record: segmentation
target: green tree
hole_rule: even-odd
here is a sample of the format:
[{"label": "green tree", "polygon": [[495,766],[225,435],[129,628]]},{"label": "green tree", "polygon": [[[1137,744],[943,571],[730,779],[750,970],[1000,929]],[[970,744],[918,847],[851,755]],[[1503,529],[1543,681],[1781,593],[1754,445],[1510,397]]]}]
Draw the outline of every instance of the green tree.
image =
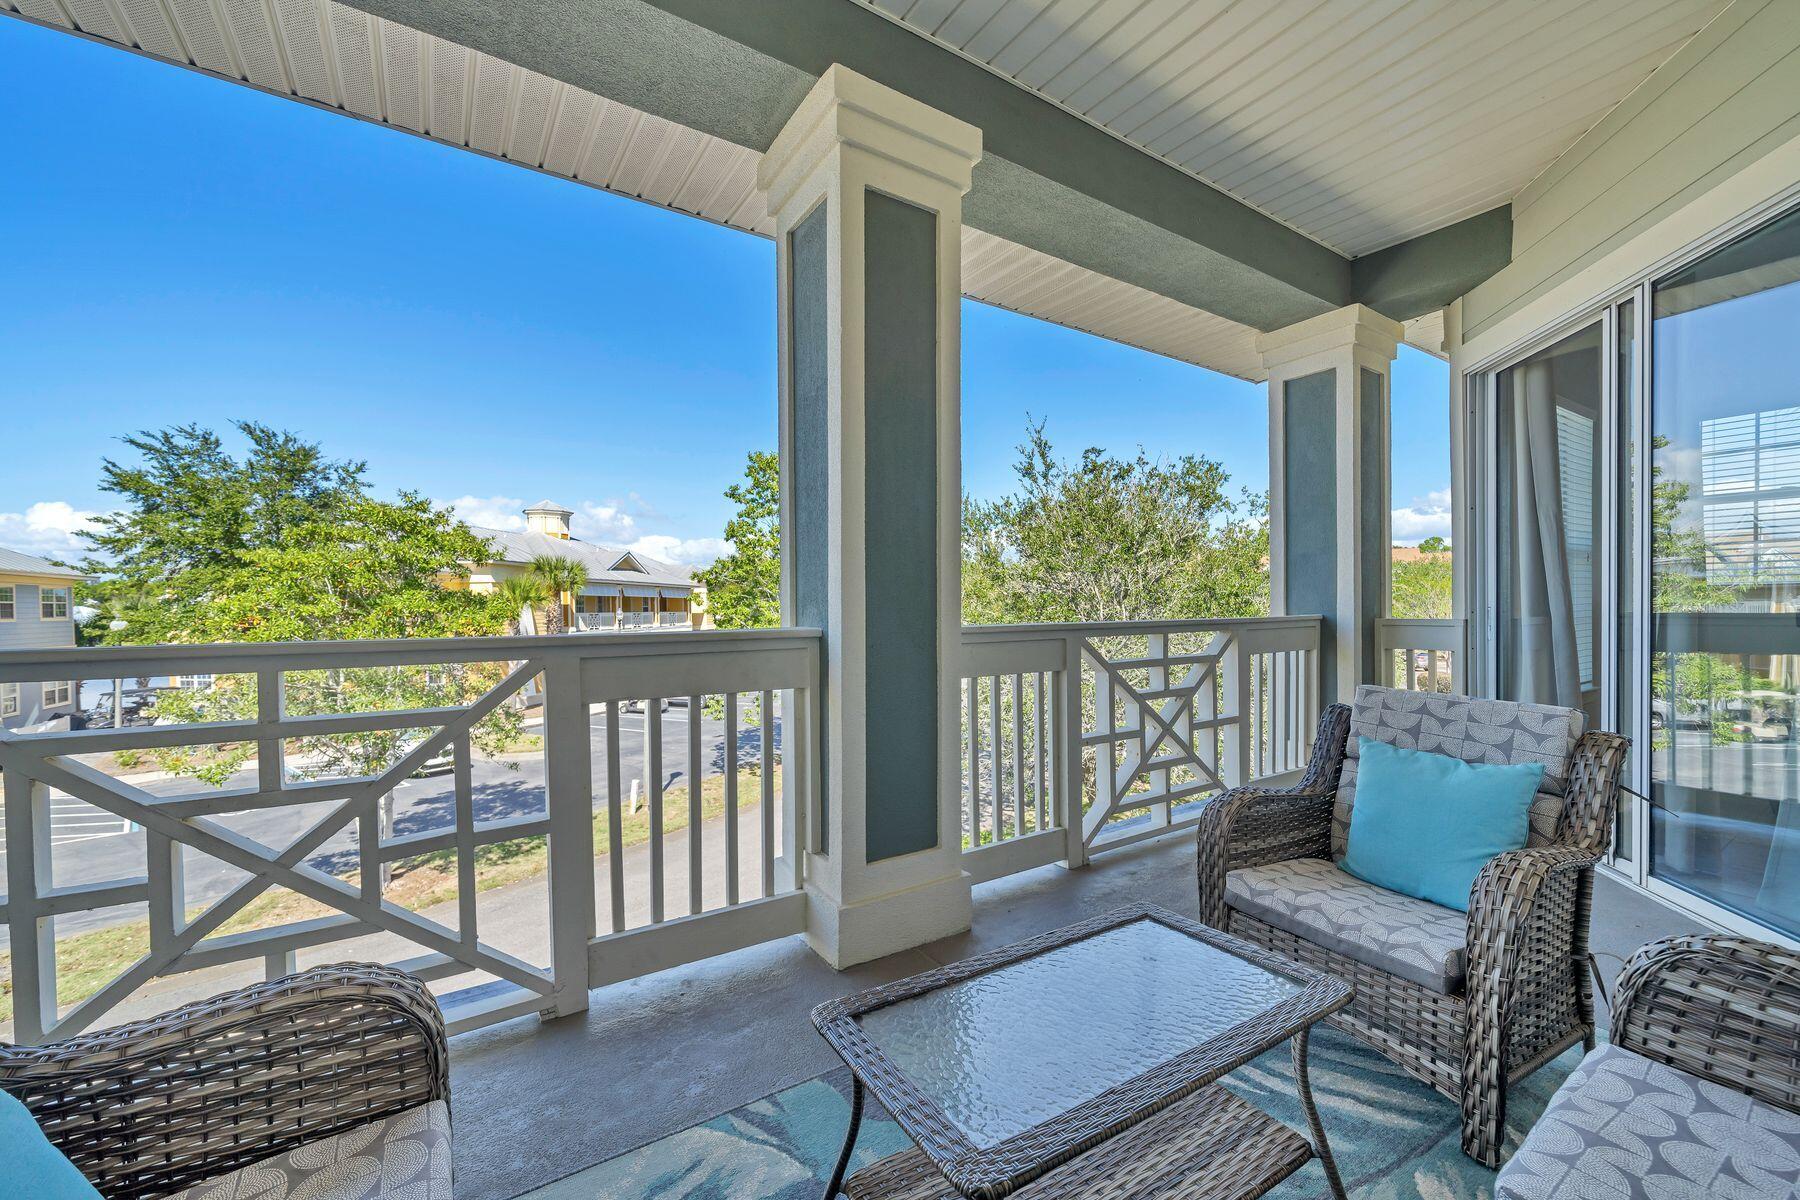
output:
[{"label": "green tree", "polygon": [[128,436],[120,440],[139,455],[133,464],[104,459],[100,488],[121,498],[119,509],[95,520],[93,529],[80,534],[94,553],[86,568],[144,592],[155,593],[170,579],[195,580],[233,569],[247,551],[273,544],[295,527],[331,517],[365,493],[365,463],[329,459],[317,444],[253,421],[234,424],[249,445],[241,458],[230,454],[217,433],[191,424]]},{"label": "green tree", "polygon": [[696,579],[707,587],[709,608],[719,628],[767,628],[781,625],[780,592],[779,464],[776,453],[755,450],[748,455],[744,480],[727,487],[724,496],[738,506],[736,514],[726,523],[724,534],[733,549],[696,575]]},{"label": "green tree", "polygon": [[551,593],[543,581],[535,575],[526,574],[501,580],[495,588],[494,593],[498,601],[509,615],[506,626],[507,634],[517,634],[520,630],[522,614],[528,609],[534,612],[549,599]]},{"label": "green tree", "polygon": [[579,594],[588,582],[588,572],[582,564],[560,556],[544,554],[534,557],[528,570],[529,575],[539,583],[546,593],[546,626],[544,633],[557,636],[565,631],[564,608],[567,598]]},{"label": "green tree", "polygon": [[[118,570],[101,581],[111,607],[104,619],[125,622],[104,635],[112,643],[193,643],[488,636],[503,631],[509,616],[501,600],[450,584],[466,578],[467,564],[492,558],[490,547],[449,512],[410,492],[388,502],[366,494],[361,465],[335,462],[296,435],[246,423],[238,425],[251,445],[244,459],[231,457],[213,432],[188,425],[126,439],[145,460],[129,467],[108,461],[102,484],[126,502],[90,540],[114,559]],[[286,710],[297,715],[459,705],[497,684],[509,665],[502,662],[287,672],[285,683]],[[289,765],[302,774],[371,774],[389,764],[416,730],[298,738],[289,747]],[[159,720],[247,720],[257,713],[255,679],[223,674],[209,690],[163,693],[156,705]],[[252,744],[158,752],[164,768],[221,783],[255,754]],[[475,745],[491,752],[518,739],[519,711],[504,705],[474,730]]]},{"label": "green tree", "polygon": [[1450,544],[1443,536],[1433,535],[1420,541],[1417,548],[1420,552],[1427,554],[1444,554],[1450,551]]},{"label": "green tree", "polygon": [[1418,546],[1423,553],[1416,557],[1396,558],[1391,561],[1391,613],[1395,618],[1447,619],[1452,616],[1453,560],[1442,538],[1426,539],[1437,543],[1443,549],[1427,552],[1425,541]]},{"label": "green tree", "polygon": [[1187,454],[1170,460],[1150,460],[1141,449],[1134,458],[1115,458],[1090,447],[1073,465],[1056,459],[1042,423],[1030,426],[1016,463],[1017,491],[996,501],[965,500],[963,508],[964,618],[974,624],[1252,616],[1269,611],[1267,497],[1247,491],[1235,501],[1225,491],[1230,477],[1219,462]]}]

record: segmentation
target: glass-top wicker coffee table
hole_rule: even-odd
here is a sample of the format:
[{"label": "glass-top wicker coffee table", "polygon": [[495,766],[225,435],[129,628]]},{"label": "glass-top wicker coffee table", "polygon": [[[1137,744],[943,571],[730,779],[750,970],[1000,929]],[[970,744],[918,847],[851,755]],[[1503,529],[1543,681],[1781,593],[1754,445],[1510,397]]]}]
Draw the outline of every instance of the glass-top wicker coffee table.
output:
[{"label": "glass-top wicker coffee table", "polygon": [[[1310,1026],[1349,1003],[1350,986],[1162,908],[1139,904],[898,982],[822,1004],[811,1013],[814,1025],[850,1067],[854,1078],[850,1127],[825,1200],[836,1200],[841,1185],[852,1200],[997,1200],[1102,1200],[1254,1197],[1318,1156],[1333,1196],[1345,1196],[1308,1086],[1307,1043]],[[1215,1085],[1218,1079],[1290,1039],[1298,1091],[1311,1141]],[[844,1180],[868,1088],[917,1144]]]}]

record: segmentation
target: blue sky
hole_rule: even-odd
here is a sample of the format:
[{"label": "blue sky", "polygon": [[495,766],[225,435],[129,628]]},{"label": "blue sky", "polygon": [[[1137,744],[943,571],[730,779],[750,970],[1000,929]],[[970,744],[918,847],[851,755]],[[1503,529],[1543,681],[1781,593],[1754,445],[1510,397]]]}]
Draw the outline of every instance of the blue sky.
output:
[{"label": "blue sky", "polygon": [[[714,555],[729,506],[721,496],[750,451],[775,442],[774,246],[767,241],[12,20],[0,20],[0,157],[10,172],[0,203],[8,244],[0,269],[8,319],[0,325],[0,433],[9,450],[0,483],[0,545],[68,554],[71,530],[109,501],[96,487],[100,463],[125,432],[190,421],[222,429],[238,418],[297,430],[339,457],[365,458],[379,490],[416,489],[482,523],[512,519],[521,505],[547,496],[576,509],[579,534],[691,563]],[[1267,488],[1267,413],[1261,387],[975,303],[964,302],[964,488],[980,496],[1004,493],[1028,416],[1044,420],[1058,449],[1202,453],[1223,461],[1238,487]],[[1396,535],[1419,536],[1449,479],[1444,364],[1404,349],[1394,384]]]}]

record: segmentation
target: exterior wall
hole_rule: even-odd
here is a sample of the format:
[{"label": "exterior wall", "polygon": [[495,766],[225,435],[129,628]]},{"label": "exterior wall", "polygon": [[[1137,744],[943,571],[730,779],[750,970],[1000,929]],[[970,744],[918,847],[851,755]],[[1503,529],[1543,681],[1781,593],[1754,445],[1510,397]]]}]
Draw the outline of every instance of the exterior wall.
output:
[{"label": "exterior wall", "polygon": [[76,644],[73,619],[43,620],[40,614],[40,593],[44,585],[29,583],[10,577],[0,577],[0,586],[13,586],[16,593],[16,618],[11,621],[0,620],[0,650],[43,649],[72,647]]},{"label": "exterior wall", "polygon": [[[1789,0],[1738,0],[1538,177],[1513,203],[1513,262],[1463,298],[1461,318],[1464,344],[1495,345],[1599,298],[1631,274],[1641,271],[1800,179],[1793,167],[1800,144],[1800,7]],[[1788,164],[1765,185],[1759,178],[1777,159]]]},{"label": "exterior wall", "polygon": [[[15,592],[15,617],[12,621],[0,620],[0,651],[67,648],[76,645],[73,617],[45,621],[41,616],[41,591],[43,587],[68,585],[29,583],[17,577],[0,576],[0,586],[12,586]],[[41,685],[35,683],[18,684],[18,711],[10,716],[0,716],[0,728],[11,729],[39,723],[72,713],[78,706],[78,697],[71,688],[71,703],[47,707],[43,706]]]}]

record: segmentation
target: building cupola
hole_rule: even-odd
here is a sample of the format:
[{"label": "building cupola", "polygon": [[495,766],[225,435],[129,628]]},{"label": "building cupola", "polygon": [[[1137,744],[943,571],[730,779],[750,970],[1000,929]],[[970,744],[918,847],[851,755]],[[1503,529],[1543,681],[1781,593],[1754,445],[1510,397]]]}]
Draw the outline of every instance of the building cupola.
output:
[{"label": "building cupola", "polygon": [[573,511],[548,500],[543,500],[523,511],[529,532],[566,540],[571,538],[570,518],[574,515]]}]

